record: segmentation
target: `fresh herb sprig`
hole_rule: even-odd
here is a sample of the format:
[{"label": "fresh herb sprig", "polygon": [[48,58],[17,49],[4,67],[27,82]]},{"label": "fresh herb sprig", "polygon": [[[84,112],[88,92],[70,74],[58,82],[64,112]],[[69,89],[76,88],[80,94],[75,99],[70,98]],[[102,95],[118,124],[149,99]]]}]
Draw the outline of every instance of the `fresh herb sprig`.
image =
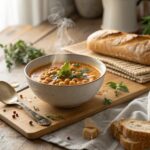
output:
[{"label": "fresh herb sprig", "polygon": [[71,74],[71,70],[70,63],[69,62],[65,62],[58,73],[58,75],[60,78],[64,77],[62,78],[69,77]]},{"label": "fresh herb sprig", "polygon": [[112,104],[112,100],[107,98],[104,98],[103,104],[105,105],[109,105]]},{"label": "fresh herb sprig", "polygon": [[129,91],[128,87],[122,82],[118,83],[112,82],[108,82],[107,85],[111,88],[115,90],[114,93],[115,91],[115,96],[118,97],[120,93],[120,92],[124,92],[128,93]]},{"label": "fresh herb sprig", "polygon": [[30,44],[28,44],[24,41],[20,40],[15,43],[13,44],[4,45],[0,44],[0,47],[4,50],[5,58],[6,65],[9,71],[11,70],[11,68],[17,64],[26,64],[30,61],[34,59],[44,55],[44,52],[40,49],[35,48]]},{"label": "fresh herb sprig", "polygon": [[150,16],[146,16],[142,18],[142,24],[143,32],[141,33],[146,34],[150,34]]},{"label": "fresh herb sprig", "polygon": [[[88,68],[84,68],[80,69],[78,73],[72,72],[71,70],[71,66],[69,62],[65,62],[62,66],[58,73],[57,74],[59,78],[67,78],[67,77],[71,79],[76,78],[83,78],[84,77],[84,73],[88,73],[90,70]],[[77,66],[76,67],[80,66],[80,64]]]}]

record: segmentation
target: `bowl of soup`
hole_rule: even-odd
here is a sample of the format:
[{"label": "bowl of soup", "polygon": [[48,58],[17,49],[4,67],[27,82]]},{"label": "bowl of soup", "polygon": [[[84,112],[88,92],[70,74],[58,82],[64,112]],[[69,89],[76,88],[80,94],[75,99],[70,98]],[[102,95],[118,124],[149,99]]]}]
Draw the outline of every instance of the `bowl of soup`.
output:
[{"label": "bowl of soup", "polygon": [[[50,55],[41,57],[34,60],[27,64],[24,70],[28,83],[30,87],[37,97],[51,105],[58,107],[63,107],[68,108],[78,106],[88,101],[94,97],[101,87],[103,82],[106,71],[106,66],[100,61],[92,57],[82,55],[72,54],[58,54],[56,55]],[[59,60],[59,59],[54,63],[55,58],[60,58],[65,56],[65,61]]]}]

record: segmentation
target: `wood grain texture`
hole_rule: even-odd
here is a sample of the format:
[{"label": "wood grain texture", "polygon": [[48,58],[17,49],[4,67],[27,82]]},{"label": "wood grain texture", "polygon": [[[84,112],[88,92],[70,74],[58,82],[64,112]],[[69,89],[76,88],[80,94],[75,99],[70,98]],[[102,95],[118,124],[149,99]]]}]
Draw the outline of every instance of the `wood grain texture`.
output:
[{"label": "wood grain texture", "polygon": [[44,22],[36,26],[31,28],[31,29],[24,33],[20,36],[13,40],[15,41],[20,39],[33,44],[40,40],[41,39],[48,35],[52,32],[57,29],[56,25],[52,25],[47,21]]},{"label": "wood grain texture", "polygon": [[[80,41],[86,40],[86,39],[88,36],[89,35],[93,32],[99,29],[100,27],[101,20],[99,18],[97,19],[83,19],[76,17],[75,20],[76,20],[75,25],[73,28],[69,28],[68,30],[68,34],[70,35],[74,42],[75,43],[82,42]],[[41,48],[45,50],[47,54],[49,54],[53,51],[53,47],[56,41],[57,42],[58,42],[57,31],[59,30],[55,30],[53,33],[40,40],[40,41],[35,44],[35,47]]]},{"label": "wood grain texture", "polygon": [[[12,150],[30,150],[28,149],[35,150],[63,150],[63,148],[60,148],[52,144],[46,143],[41,140],[36,140],[32,141],[28,140],[21,135],[13,129],[8,126],[2,121],[0,119],[0,149],[3,150],[10,150],[10,146]],[[35,29],[32,26],[28,25],[24,28],[20,28],[24,26],[20,26],[10,27],[0,32],[0,43],[7,44],[13,41],[15,41],[15,39],[22,39],[29,42],[35,43],[38,41],[40,48],[40,42],[42,39],[41,43],[45,43],[47,45],[49,44],[49,40],[47,40],[48,42],[45,41],[46,37],[50,37],[54,31],[49,32],[47,36],[45,36],[42,32],[44,31],[47,35],[47,31],[49,31],[49,28],[48,30],[42,27],[41,26],[42,30]],[[3,68],[0,73],[0,79],[4,79],[3,80],[12,82],[16,80],[20,82],[20,86],[19,89],[24,87],[23,82],[22,82],[24,78],[23,71],[24,66],[20,66],[20,68],[15,68],[11,74],[6,71],[5,65],[4,58],[2,54],[0,54],[0,69]],[[90,20],[82,21],[86,23],[85,25],[83,22],[82,29],[84,28],[84,25],[86,29],[86,33],[90,34],[98,28],[99,28],[100,24],[100,19],[96,19],[97,20]],[[79,39],[84,40],[86,39],[86,35],[80,35],[81,32],[78,22],[76,22],[76,28],[78,25],[78,30],[76,30],[80,36]],[[16,74],[17,75],[18,74],[19,79],[17,80]],[[34,34],[33,30],[36,30],[36,34]],[[88,28],[88,23],[90,24],[90,28]],[[93,21],[94,23],[95,24],[91,25]],[[52,36],[55,36],[56,32],[55,30],[55,34]],[[77,37],[73,36],[77,39],[79,38]],[[79,17],[75,18],[78,20]],[[45,26],[48,27],[48,25]],[[38,27],[39,26],[35,27],[38,28]],[[31,36],[28,35],[30,34]]]},{"label": "wood grain texture", "polygon": [[23,25],[21,26],[12,26],[11,28],[11,26],[7,28],[0,32],[0,43],[3,44],[8,44],[14,41],[14,39],[18,38],[20,36],[24,33],[31,29],[33,27],[30,25]]},{"label": "wood grain texture", "polygon": [[[107,73],[105,77],[105,80],[101,89],[95,97],[93,98],[88,102],[78,107],[71,109],[62,109],[51,106],[37,98],[30,89],[27,89],[19,93],[19,94],[23,95],[25,101],[32,110],[34,107],[39,108],[40,111],[38,113],[42,114],[43,116],[47,116],[52,114],[55,115],[60,115],[64,118],[57,121],[53,121],[51,126],[46,127],[40,126],[35,122],[33,121],[34,122],[34,126],[29,125],[30,117],[29,118],[22,109],[18,109],[14,107],[5,107],[2,103],[0,106],[0,118],[18,131],[25,136],[30,139],[33,139],[38,138],[48,133],[50,133],[63,127],[67,126],[80,120],[95,114],[105,109],[128,101],[140,95],[149,90],[149,87],[131,81],[117,76],[113,74],[109,73]],[[106,84],[106,83],[112,81],[119,83],[121,81],[128,86],[130,92],[128,93],[121,93],[117,98],[115,95],[114,90],[110,89]],[[112,104],[110,105],[104,105],[104,98],[106,94],[108,99],[112,99]],[[14,109],[19,115],[19,117],[15,119],[12,118],[13,113]],[[3,109],[6,109],[6,112],[3,111]],[[87,93],[82,93],[85,94]]]},{"label": "wood grain texture", "polygon": [[13,129],[8,126],[0,120],[0,150],[64,150],[64,149],[57,146],[43,141],[39,139],[35,140],[28,140],[28,139],[24,137]]}]

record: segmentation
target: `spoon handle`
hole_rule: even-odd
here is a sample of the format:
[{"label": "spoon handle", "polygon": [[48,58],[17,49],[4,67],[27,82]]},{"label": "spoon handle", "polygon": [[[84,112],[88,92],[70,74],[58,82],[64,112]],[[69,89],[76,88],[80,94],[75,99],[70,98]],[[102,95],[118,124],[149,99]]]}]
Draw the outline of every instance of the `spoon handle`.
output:
[{"label": "spoon handle", "polygon": [[32,110],[27,106],[23,103],[19,101],[17,101],[17,104],[21,106],[26,112],[28,115],[32,117],[34,121],[36,121],[39,125],[43,126],[47,126],[51,125],[51,121],[44,117],[40,115]]}]

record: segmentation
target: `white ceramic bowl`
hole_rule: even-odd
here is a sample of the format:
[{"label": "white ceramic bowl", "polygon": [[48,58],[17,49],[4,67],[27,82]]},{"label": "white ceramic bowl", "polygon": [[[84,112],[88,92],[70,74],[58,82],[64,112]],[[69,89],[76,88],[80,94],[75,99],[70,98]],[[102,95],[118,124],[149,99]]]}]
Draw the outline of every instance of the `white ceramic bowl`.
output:
[{"label": "white ceramic bowl", "polygon": [[[93,97],[94,97],[100,88],[103,82],[106,71],[106,66],[100,61],[94,58],[82,55],[72,54],[65,54],[68,61],[71,61],[85,63],[95,67],[100,71],[101,75],[98,79],[92,82],[80,85],[66,86],[48,85],[40,83],[35,81],[30,78],[30,74],[32,71],[33,70],[41,66],[48,64],[52,62],[55,56],[56,55],[50,55],[41,57],[34,60],[27,64],[24,71],[29,85],[30,87],[37,96],[42,100],[50,104],[51,105],[59,107],[73,107],[78,106],[88,101]],[[60,57],[61,53],[59,56]]]}]

